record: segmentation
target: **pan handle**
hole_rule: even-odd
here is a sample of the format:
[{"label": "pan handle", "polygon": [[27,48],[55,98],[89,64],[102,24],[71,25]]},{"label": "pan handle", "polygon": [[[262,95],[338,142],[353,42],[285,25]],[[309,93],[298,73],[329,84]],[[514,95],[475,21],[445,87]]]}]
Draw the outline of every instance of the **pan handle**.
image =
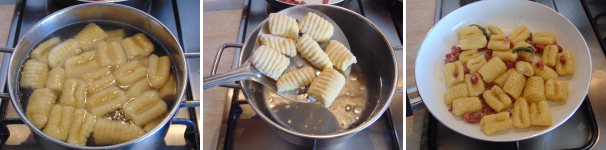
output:
[{"label": "pan handle", "polygon": [[[217,52],[217,53],[213,62],[213,63],[210,74],[211,76],[215,75],[218,68],[219,62],[223,51],[227,48],[233,47],[234,48],[243,48],[243,45],[245,44],[237,43],[226,43],[222,45],[221,45]],[[231,83],[227,83],[219,86],[233,88],[240,88],[240,86],[239,84]]]},{"label": "pan handle", "polygon": [[0,52],[5,53],[12,53],[14,50],[14,48],[4,47],[0,47]]},{"label": "pan handle", "polygon": [[[420,95],[416,86],[414,86],[406,89],[407,97],[408,102],[409,100],[409,104],[407,104],[411,107],[412,111],[421,110],[419,109],[425,108],[425,106],[422,99],[421,99]],[[409,116],[408,114],[407,116]]]}]

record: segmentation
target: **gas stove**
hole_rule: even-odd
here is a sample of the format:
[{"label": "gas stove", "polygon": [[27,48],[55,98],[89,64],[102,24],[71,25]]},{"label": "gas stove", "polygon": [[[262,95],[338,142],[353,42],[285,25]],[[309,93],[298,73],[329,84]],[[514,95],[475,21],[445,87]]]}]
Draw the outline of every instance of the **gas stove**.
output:
[{"label": "gas stove", "polygon": [[[423,124],[423,131],[421,139],[421,149],[606,149],[606,142],[600,142],[597,138],[606,136],[605,132],[600,132],[600,129],[605,129],[606,113],[605,107],[606,101],[604,90],[606,86],[604,82],[606,57],[604,53],[605,48],[603,43],[606,35],[606,25],[602,17],[606,12],[606,3],[598,0],[582,0],[578,1],[550,0],[534,0],[534,1],[557,11],[569,20],[576,26],[583,36],[590,50],[593,64],[593,75],[591,85],[588,94],[583,103],[571,118],[562,125],[547,133],[530,139],[512,142],[491,142],[483,141],[471,138],[456,132],[450,129],[437,120],[434,116],[427,112]],[[437,0],[435,14],[435,24],[443,17],[455,10],[475,0],[462,0],[458,1],[442,0]],[[419,103],[420,101],[411,99],[411,103]],[[413,107],[413,109],[418,109],[422,107]]]},{"label": "gas stove", "polygon": [[[149,0],[142,4],[134,7],[150,14],[161,22],[177,37],[185,52],[200,52],[199,35],[200,27],[199,23],[200,5],[199,1],[183,1]],[[1,99],[0,104],[0,149],[17,149],[21,150],[38,149],[44,149],[34,139],[30,130],[19,117],[15,111],[9,99]],[[199,122],[200,108],[180,108],[178,114],[173,117],[173,123],[170,127],[168,132],[163,142],[158,149],[200,149],[200,138],[201,130],[197,130],[202,126]],[[16,5],[9,36],[7,47],[15,47],[17,43],[30,28],[43,18],[52,13],[68,6],[63,4],[59,4],[52,0],[15,0]],[[184,99],[195,100],[200,100],[200,58],[188,58],[189,70],[189,81]],[[6,78],[10,55],[6,55],[0,54],[0,61],[2,61],[2,66],[0,72],[0,91],[7,92],[6,82]],[[181,31],[188,31],[186,35]]]},{"label": "gas stove", "polygon": [[[212,144],[211,149],[223,150],[238,149],[292,149],[296,150],[301,149],[392,149],[396,150],[403,149],[403,93],[395,94],[389,109],[373,124],[367,128],[359,132],[351,138],[340,144],[329,147],[317,147],[314,145],[295,145],[283,139],[271,130],[272,126],[260,118],[253,110],[246,100],[242,91],[237,88],[229,88],[227,93],[221,126],[217,142]],[[351,0],[342,6],[364,16],[379,28],[393,45],[401,47],[402,43],[402,24],[403,20],[402,13],[402,3],[395,0]],[[271,6],[264,0],[245,0],[243,10],[237,42],[244,43],[255,27],[256,27],[272,13],[279,11]],[[394,50],[397,58],[399,70],[399,77],[398,86],[402,88],[403,82],[403,67],[402,62],[403,51],[401,48]],[[239,65],[237,61],[239,58],[240,49],[236,48],[232,68],[237,68]]]}]

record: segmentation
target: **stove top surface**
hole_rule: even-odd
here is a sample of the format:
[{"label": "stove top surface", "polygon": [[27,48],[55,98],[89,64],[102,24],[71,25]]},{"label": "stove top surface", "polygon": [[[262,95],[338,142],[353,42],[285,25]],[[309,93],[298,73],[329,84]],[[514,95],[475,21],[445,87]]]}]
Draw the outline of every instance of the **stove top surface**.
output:
[{"label": "stove top surface", "polygon": [[[200,49],[199,39],[200,37],[199,13],[194,12],[200,12],[199,1],[176,1],[150,0],[135,7],[149,13],[165,25],[180,41],[180,43],[185,52],[195,52],[199,53]],[[170,127],[168,133],[158,149],[200,149],[200,137],[201,131],[197,129],[201,126],[198,119],[199,113],[199,108],[181,108],[173,119],[173,123]],[[1,142],[0,149],[17,149],[21,150],[38,149],[43,149],[35,141],[29,128],[20,120],[9,99],[2,99],[0,103],[0,140]],[[16,5],[15,14],[11,28],[7,47],[14,47],[24,34],[35,24],[43,18],[52,13],[67,6],[58,3],[52,0],[15,0]],[[195,100],[200,100],[200,58],[188,58],[189,70],[189,81],[184,99]],[[6,78],[8,62],[10,55],[0,55],[2,66],[0,72],[0,78]],[[0,90],[6,91],[5,84],[6,80],[0,80]],[[192,31],[182,35],[182,31]]]}]

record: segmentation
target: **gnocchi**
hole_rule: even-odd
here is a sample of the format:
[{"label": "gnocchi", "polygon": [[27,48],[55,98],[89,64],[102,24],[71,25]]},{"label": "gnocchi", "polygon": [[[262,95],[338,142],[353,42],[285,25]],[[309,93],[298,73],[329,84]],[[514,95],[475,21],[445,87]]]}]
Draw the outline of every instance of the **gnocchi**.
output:
[{"label": "gnocchi", "polygon": [[63,142],[67,141],[71,123],[72,123],[72,117],[74,110],[74,108],[69,106],[63,106],[59,104],[55,104],[57,105],[54,105],[50,113],[49,119],[47,124],[43,131],[45,134],[53,138]]},{"label": "gnocchi", "polygon": [[341,43],[335,40],[330,40],[330,42],[325,51],[327,54],[332,64],[342,71],[347,69],[351,64],[356,63],[357,63],[356,57]]},{"label": "gnocchi", "polygon": [[87,110],[80,108],[82,109],[76,109],[74,112],[73,121],[71,125],[70,126],[69,137],[68,135],[67,143],[75,145],[83,146],[86,145],[87,141],[91,134],[94,128],[96,122],[96,118],[91,114],[86,111]]},{"label": "gnocchi", "polygon": [[83,49],[81,50],[86,51],[90,50],[95,47],[95,45],[97,42],[105,40],[108,36],[108,35],[105,31],[95,24],[94,23],[90,23],[73,38],[78,42],[78,45]]},{"label": "gnocchi", "polygon": [[322,50],[319,44],[315,41],[308,35],[307,34],[303,34],[299,39],[296,44],[297,49],[306,60],[308,60],[311,64],[320,69],[323,70],[326,68],[334,66],[333,65],[333,64],[329,58],[328,54]]},{"label": "gnocchi", "polygon": [[150,83],[153,88],[160,88],[165,84],[168,79],[168,76],[170,72],[170,67],[171,65],[170,58],[167,56],[158,57],[157,55],[153,54],[149,57],[148,79]]},{"label": "gnocchi", "polygon": [[66,60],[73,56],[80,54],[82,51],[76,40],[72,39],[68,39],[61,43],[51,49],[48,55],[48,61],[50,66],[54,68],[57,67],[63,67],[65,63]]},{"label": "gnocchi", "polygon": [[58,45],[61,41],[59,37],[54,37],[40,44],[34,49],[32,51],[31,57],[47,64],[49,64],[48,57],[49,59],[49,53],[52,48]]},{"label": "gnocchi", "polygon": [[309,35],[313,40],[320,42],[327,42],[333,34],[334,30],[334,28],[332,24],[323,18],[314,13],[310,12],[304,17],[304,18],[301,22],[300,31],[305,34]]},{"label": "gnocchi", "polygon": [[80,55],[69,58],[65,63],[65,69],[67,78],[76,78],[90,71],[97,69],[101,67],[94,58],[95,56],[95,52],[93,51],[87,51],[89,52],[85,52]]},{"label": "gnocchi", "polygon": [[123,110],[126,115],[130,117],[132,122],[136,125],[143,126],[154,120],[156,118],[166,112],[167,108],[167,104],[161,99],[158,92],[154,91],[149,91],[144,93],[130,102],[125,105]]},{"label": "gnocchi", "polygon": [[322,103],[325,107],[329,107],[336,98],[338,94],[341,90],[345,83],[345,77],[340,73],[336,70],[330,67],[323,70],[312,82],[309,88],[307,93],[309,97],[314,99]]},{"label": "gnocchi", "polygon": [[142,32],[131,37],[126,38],[121,40],[120,43],[122,46],[124,50],[126,55],[130,58],[137,58],[149,56],[154,50],[154,46],[148,38]]},{"label": "gnocchi", "polygon": [[94,94],[87,99],[86,104],[87,109],[92,114],[98,117],[102,116],[109,113],[117,110],[123,107],[126,102],[128,102],[128,100],[125,95],[123,91],[116,87],[111,87],[100,91],[95,94]]},{"label": "gnocchi", "polygon": [[48,65],[40,61],[33,59],[26,61],[23,68],[22,75],[20,83],[20,86],[25,88],[32,89],[43,88],[45,87],[47,78],[49,73],[48,66]]},{"label": "gnocchi", "polygon": [[41,129],[45,127],[48,121],[52,107],[57,99],[58,95],[49,89],[42,88],[34,90],[29,98],[26,110],[26,116],[30,121],[36,128]]},{"label": "gnocchi", "polygon": [[61,104],[77,108],[84,108],[84,104],[86,100],[86,84],[80,79],[69,79],[67,80],[66,80],[64,85],[64,89],[61,95],[60,102]]}]

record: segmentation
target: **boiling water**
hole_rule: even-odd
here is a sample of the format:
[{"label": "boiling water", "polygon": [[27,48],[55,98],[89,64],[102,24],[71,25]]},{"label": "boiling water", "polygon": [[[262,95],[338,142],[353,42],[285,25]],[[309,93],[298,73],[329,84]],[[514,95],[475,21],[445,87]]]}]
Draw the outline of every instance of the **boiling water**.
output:
[{"label": "boiling water", "polygon": [[[130,37],[136,34],[141,33],[145,33],[148,39],[152,42],[155,47],[153,53],[159,57],[167,55],[166,48],[159,44],[157,40],[146,33],[132,26],[117,22],[109,21],[87,21],[83,22],[80,22],[69,25],[62,28],[53,32],[40,41],[38,44],[48,40],[54,37],[59,37],[62,42],[68,39],[73,38],[87,25],[90,23],[95,23],[105,31],[110,31],[118,29],[124,29],[125,37]],[[134,125],[134,123],[130,121],[130,118],[123,113],[121,109],[117,110],[104,116],[97,116],[97,119],[104,118],[112,120],[120,120],[124,123]],[[19,87],[19,91],[18,96],[20,99],[22,109],[26,111],[29,98],[33,90]],[[175,99],[170,100],[164,100],[167,104],[167,113],[175,104]],[[91,135],[87,141],[87,146],[104,146],[102,145],[96,145],[93,138],[91,133]],[[170,72],[175,76],[175,80],[178,81],[179,73],[177,75],[173,64],[171,66]],[[130,86],[118,86],[121,90],[126,92]],[[30,58],[31,52],[25,60],[34,59]],[[59,96],[55,102],[59,104],[60,96]],[[20,82],[21,80],[21,72],[17,81]],[[91,94],[85,93],[87,98],[91,96]],[[113,72],[115,68],[111,68],[112,72]],[[127,62],[131,61],[128,57]],[[23,70],[23,66],[21,66],[21,70]],[[179,83],[177,83],[177,87],[179,87]],[[170,63],[175,64],[174,61]],[[49,67],[49,72],[51,69],[49,65]],[[129,102],[133,100],[134,99],[130,99]]]}]

